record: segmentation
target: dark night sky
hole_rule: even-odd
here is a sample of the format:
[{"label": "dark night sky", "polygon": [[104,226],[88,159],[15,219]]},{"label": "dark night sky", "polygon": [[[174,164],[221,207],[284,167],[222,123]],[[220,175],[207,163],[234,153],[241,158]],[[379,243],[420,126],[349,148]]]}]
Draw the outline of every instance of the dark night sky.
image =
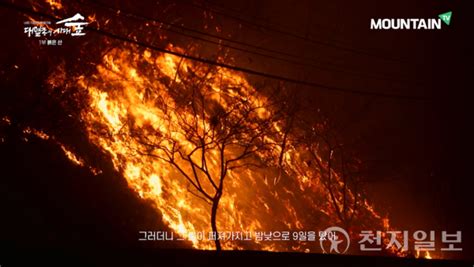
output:
[{"label": "dark night sky", "polygon": [[[210,7],[223,7],[229,13],[244,17],[255,23],[266,23],[295,34],[364,52],[375,56],[363,55],[324,45],[306,42],[261,28],[257,28],[235,20],[215,15],[214,24],[222,26],[222,35],[231,34],[233,39],[314,59],[321,67],[328,67],[332,64],[341,69],[362,73],[355,75],[300,66],[236,52],[235,56],[237,65],[294,78],[347,88],[377,92],[422,96],[431,100],[423,101],[378,98],[329,92],[317,88],[289,85],[331,115],[330,119],[340,124],[344,130],[341,134],[349,141],[359,137],[358,155],[373,166],[368,186],[376,207],[390,215],[395,227],[411,229],[420,228],[424,230],[463,230],[466,250],[472,251],[473,224],[470,200],[472,177],[470,170],[472,136],[468,131],[471,121],[469,91],[472,87],[472,66],[466,61],[472,58],[472,22],[466,8],[456,1],[309,1],[228,1],[215,5],[208,3]],[[453,11],[452,25],[439,31],[370,31],[369,26],[370,18],[387,17],[434,17],[449,10]],[[2,41],[2,75],[11,75],[11,66],[28,60],[28,52],[18,50],[19,47],[27,49],[21,34],[21,25],[2,27],[1,38],[13,35],[22,40]],[[202,12],[191,5],[177,1],[165,16],[176,17],[187,27],[202,28]],[[152,15],[160,11],[142,8],[148,1],[135,5],[117,3],[144,15]],[[9,114],[11,99],[2,96],[0,111]],[[0,8],[1,18],[15,18],[11,11]],[[140,203],[133,203],[129,209],[147,209]],[[8,157],[14,147],[8,147],[9,151],[2,148],[2,157]],[[2,91],[13,83],[2,78]],[[28,68],[40,72],[36,60]],[[389,77],[389,80],[375,79],[366,75]],[[188,42],[181,36],[176,43]],[[124,227],[134,228],[133,223],[129,222]],[[117,196],[129,197],[126,193],[120,192]],[[4,164],[1,169],[9,169],[9,164]],[[3,91],[6,96],[18,95]],[[144,220],[139,214],[135,220]],[[53,157],[50,162],[59,160]]]},{"label": "dark night sky", "polygon": [[[249,19],[257,17],[263,20],[258,22],[278,25],[287,31],[316,40],[338,44],[379,56],[367,56],[330,47],[306,42],[264,29],[248,27],[243,30],[227,27],[240,40],[254,40],[257,44],[332,63],[365,73],[384,73],[390,77],[398,78],[406,82],[389,81],[325,71],[262,60],[246,61],[243,55],[241,64],[292,77],[344,87],[427,97],[429,101],[410,101],[364,97],[326,92],[315,88],[295,86],[295,90],[301,90],[302,94],[313,99],[315,104],[330,111],[331,119],[342,124],[347,141],[359,135],[363,141],[358,148],[362,158],[374,164],[372,177],[369,186],[377,207],[387,212],[395,225],[409,229],[465,230],[465,243],[472,239],[472,218],[469,197],[472,185],[468,162],[471,157],[468,149],[472,143],[467,127],[469,121],[468,88],[472,88],[472,67],[467,64],[467,58],[472,58],[472,41],[468,37],[468,29],[473,24],[458,1],[360,1],[354,2],[338,1],[230,1],[222,5],[246,15]],[[453,11],[452,25],[439,31],[370,31],[369,26],[370,18],[399,17],[434,17],[449,10]],[[222,25],[230,25],[236,21],[222,20]],[[398,59],[386,60],[380,57]]]}]

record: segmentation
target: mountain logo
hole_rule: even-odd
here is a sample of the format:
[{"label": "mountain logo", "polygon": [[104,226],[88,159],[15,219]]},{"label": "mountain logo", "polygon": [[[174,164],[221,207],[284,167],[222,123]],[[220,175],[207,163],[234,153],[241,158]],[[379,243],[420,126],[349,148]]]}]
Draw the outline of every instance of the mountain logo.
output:
[{"label": "mountain logo", "polygon": [[450,12],[446,12],[439,15],[438,16],[445,24],[449,26],[450,24],[450,23],[452,16],[452,11],[448,11]]}]

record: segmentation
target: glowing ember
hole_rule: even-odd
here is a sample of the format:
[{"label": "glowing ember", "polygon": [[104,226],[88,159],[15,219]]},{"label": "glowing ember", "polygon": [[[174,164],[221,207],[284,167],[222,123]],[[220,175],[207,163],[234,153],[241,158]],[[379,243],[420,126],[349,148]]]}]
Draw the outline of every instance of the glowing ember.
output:
[{"label": "glowing ember", "polygon": [[65,147],[65,146],[61,144],[60,146],[62,150],[68,159],[75,164],[79,166],[84,166],[84,161],[77,156],[72,152]]},{"label": "glowing ember", "polygon": [[[86,166],[86,162],[63,144],[56,140],[55,136],[51,136],[43,131],[30,127],[25,127],[27,128],[23,129],[23,133],[28,136],[29,135],[35,136],[43,140],[50,140],[59,147],[66,157],[73,163],[78,166],[84,167]],[[90,171],[95,175],[102,173],[102,171],[98,169],[91,166],[88,166],[89,171]],[[24,137],[24,141],[29,141],[28,138]]]},{"label": "glowing ember", "polygon": [[416,250],[415,258],[432,259],[433,259],[432,256],[429,251],[421,250]]},{"label": "glowing ember", "polygon": [[63,8],[63,6],[61,2],[62,1],[56,0],[47,0],[46,2],[49,4],[52,10],[59,10]]}]

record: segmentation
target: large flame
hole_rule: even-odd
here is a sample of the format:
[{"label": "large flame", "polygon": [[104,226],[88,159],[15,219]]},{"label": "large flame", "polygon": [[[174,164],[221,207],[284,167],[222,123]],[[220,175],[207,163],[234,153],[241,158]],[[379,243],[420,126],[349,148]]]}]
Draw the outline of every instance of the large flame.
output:
[{"label": "large flame", "polygon": [[[190,240],[195,248],[214,249],[214,243],[206,238],[210,231],[211,208],[210,201],[186,179],[186,175],[201,181],[203,191],[213,195],[213,182],[218,183],[222,169],[219,146],[211,146],[204,152],[189,133],[193,130],[207,142],[211,143],[215,133],[230,132],[224,127],[237,126],[218,120],[238,121],[240,126],[260,131],[259,125],[264,124],[268,134],[259,137],[260,142],[275,144],[283,137],[284,118],[274,119],[275,109],[269,99],[258,91],[240,74],[221,68],[210,68],[175,56],[127,46],[113,49],[107,53],[93,75],[75,77],[72,82],[89,94],[89,105],[82,113],[82,120],[85,124],[90,141],[109,155],[116,169],[123,174],[129,185],[141,197],[152,201],[161,214],[164,221],[175,233]],[[241,168],[237,162],[226,173],[217,213],[217,230],[228,233],[229,239],[232,232],[251,233],[258,231],[317,231],[339,222],[331,197],[321,180],[321,169],[306,164],[307,151],[288,141],[279,168],[275,164],[282,147],[256,150],[243,160]],[[295,242],[291,241],[222,240],[223,249],[237,249],[320,251],[318,242]],[[234,136],[234,143],[223,152],[223,157],[232,158],[242,154],[242,144],[250,138],[251,133],[245,132]],[[382,219],[365,200],[361,200],[357,216],[382,226]],[[191,154],[194,148],[200,151],[189,158],[196,162],[206,160],[205,167],[211,177],[207,180],[204,172],[196,173],[181,154]],[[168,161],[170,153],[177,146],[179,150],[173,165]],[[342,185],[341,178],[334,171],[333,180],[337,187]],[[340,201],[343,196],[335,190],[333,197]],[[355,195],[348,189],[347,198],[354,201]],[[204,231],[204,241],[193,234]],[[49,84],[58,84],[53,73]],[[169,46],[173,51],[184,52],[178,48]]]}]

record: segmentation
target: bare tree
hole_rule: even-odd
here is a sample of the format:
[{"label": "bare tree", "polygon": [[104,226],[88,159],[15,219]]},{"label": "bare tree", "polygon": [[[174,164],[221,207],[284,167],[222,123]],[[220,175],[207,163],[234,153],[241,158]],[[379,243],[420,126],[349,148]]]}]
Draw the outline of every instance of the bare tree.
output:
[{"label": "bare tree", "polygon": [[237,84],[228,80],[215,68],[203,65],[193,71],[178,71],[174,80],[170,82],[169,91],[172,99],[162,99],[156,102],[165,115],[164,130],[156,131],[151,134],[143,132],[143,127],[134,127],[134,121],[129,121],[130,134],[139,141],[143,148],[139,153],[152,157],[158,158],[170,165],[189,182],[188,192],[201,199],[210,205],[210,222],[217,252],[221,249],[217,226],[217,217],[219,202],[224,192],[224,183],[230,171],[242,167],[257,166],[261,164],[256,154],[271,148],[271,143],[267,138],[272,125],[272,115],[267,102],[251,95],[254,89],[244,84]]},{"label": "bare tree", "polygon": [[[358,212],[360,204],[361,186],[360,172],[359,170],[361,163],[356,157],[350,154],[350,149],[340,141],[341,139],[329,124],[327,120],[323,120],[323,122],[308,124],[313,126],[305,132],[305,136],[301,142],[311,156],[310,167],[318,169],[316,173],[320,176],[322,184],[326,189],[336,215],[340,222],[347,228],[349,228]],[[315,162],[315,166],[311,166],[311,162]]]}]

